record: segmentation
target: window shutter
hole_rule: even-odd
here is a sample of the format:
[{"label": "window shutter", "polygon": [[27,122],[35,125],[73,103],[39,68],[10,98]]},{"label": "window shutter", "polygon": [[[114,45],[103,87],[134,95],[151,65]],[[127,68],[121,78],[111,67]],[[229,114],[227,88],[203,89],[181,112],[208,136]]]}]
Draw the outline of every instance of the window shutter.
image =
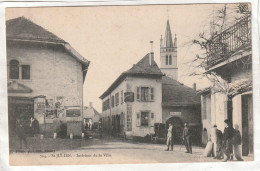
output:
[{"label": "window shutter", "polygon": [[150,126],[154,126],[154,113],[151,113],[150,118]]},{"label": "window shutter", "polygon": [[140,87],[137,87],[136,96],[136,98],[139,102],[140,98]]},{"label": "window shutter", "polygon": [[152,87],[150,87],[150,100],[153,101],[154,101],[154,88]]},{"label": "window shutter", "polygon": [[136,125],[137,127],[141,126],[141,117],[139,112],[137,112],[136,115]]}]

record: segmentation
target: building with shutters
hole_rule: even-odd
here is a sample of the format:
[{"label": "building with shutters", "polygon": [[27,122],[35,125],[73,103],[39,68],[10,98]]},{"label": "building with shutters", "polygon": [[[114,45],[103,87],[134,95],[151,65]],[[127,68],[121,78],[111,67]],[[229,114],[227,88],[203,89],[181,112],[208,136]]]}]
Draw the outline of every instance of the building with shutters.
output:
[{"label": "building with shutters", "polygon": [[100,97],[103,103],[102,116],[102,126],[103,130],[110,132],[121,134],[125,134],[131,136],[144,136],[154,132],[153,123],[162,123],[162,110],[161,106],[162,98],[162,77],[163,75],[159,68],[153,59],[153,53],[148,53],[136,64],[130,69],[122,73],[104,93]]},{"label": "building with shutters", "polygon": [[200,96],[196,95],[196,90],[192,89],[173,79],[163,74],[153,59],[154,58],[153,53],[148,53],[136,64],[134,64],[132,68],[122,73],[104,93],[100,96],[103,106],[101,117],[103,130],[111,133],[124,134],[128,136],[139,136],[143,137],[149,134],[154,134],[154,123],[169,123],[170,121],[174,124],[179,136],[175,139],[180,142],[184,122],[189,122],[191,127],[195,130],[194,134],[197,135],[200,141],[200,128],[201,124],[200,113]]},{"label": "building with shutters", "polygon": [[177,81],[177,40],[176,36],[173,44],[169,21],[167,20],[165,37],[164,42],[161,37],[161,53],[160,55],[161,65],[160,69],[154,60],[154,53],[152,52],[146,55],[136,64],[134,64],[132,68],[122,73],[104,93],[100,97],[103,103],[102,116],[102,121],[103,129],[109,132],[115,132],[119,134],[125,134],[131,136],[139,136],[143,137],[149,134],[154,134],[154,123],[173,123],[178,134],[175,142],[181,143],[182,139],[181,138],[184,122],[189,122],[194,131],[197,140],[200,141],[201,133],[200,102],[200,96],[197,95],[195,89],[188,87]]},{"label": "building with shutters", "polygon": [[8,88],[8,107],[9,127],[10,135],[15,130],[16,120],[19,119],[24,122],[27,128],[29,125],[29,119],[33,116],[39,121],[40,127],[40,132],[49,137],[59,130],[61,124],[67,125],[67,134],[72,133],[75,135],[81,135],[82,129],[83,97],[83,85],[88,68],[90,62],[73,49],[70,44],[38,25],[23,17],[20,17],[6,21],[7,48]]}]

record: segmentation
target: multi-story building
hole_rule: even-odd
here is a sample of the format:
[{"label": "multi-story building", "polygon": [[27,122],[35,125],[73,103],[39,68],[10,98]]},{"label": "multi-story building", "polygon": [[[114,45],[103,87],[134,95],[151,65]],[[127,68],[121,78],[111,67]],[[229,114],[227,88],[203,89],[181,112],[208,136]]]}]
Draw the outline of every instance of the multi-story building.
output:
[{"label": "multi-story building", "polygon": [[120,133],[124,133],[131,136],[144,136],[151,133],[154,133],[154,129],[153,127],[154,123],[162,123],[162,110],[161,106],[162,102],[162,77],[163,75],[159,68],[153,59],[153,53],[149,53],[143,57],[140,61],[127,71],[123,72],[113,83],[100,97],[102,99],[103,103],[102,122],[104,130],[108,130]]},{"label": "multi-story building", "polygon": [[184,122],[189,122],[194,129],[194,139],[200,139],[201,120],[200,115],[200,97],[196,94],[196,90],[188,87],[177,81],[177,53],[176,55],[177,42],[176,37],[173,45],[172,40],[169,22],[168,20],[167,22],[164,46],[161,39],[161,53],[160,57],[161,63],[161,70],[154,60],[154,53],[152,52],[143,57],[140,61],[127,71],[123,72],[113,83],[100,97],[103,102],[102,122],[104,130],[108,130],[132,136],[144,136],[154,133],[154,123],[168,123],[171,121],[174,125],[177,133],[176,142],[181,142],[182,138],[181,137]]},{"label": "multi-story building", "polygon": [[232,122],[234,127],[240,131],[242,135],[242,155],[253,154],[253,113],[252,70],[252,65],[251,20],[251,16],[246,16],[232,26],[212,38],[212,42],[209,47],[211,52],[207,58],[207,72],[214,72],[224,80],[226,87],[225,91],[221,90],[216,84],[198,92],[201,94],[202,110],[202,116],[203,128],[205,128],[209,131],[214,124],[216,124],[220,130],[224,131],[224,120],[229,118]]},{"label": "multi-story building", "polygon": [[66,124],[69,122],[80,122],[74,127],[68,124],[68,133],[73,133],[77,135],[81,134],[82,130],[83,96],[83,85],[88,68],[89,62],[77,52],[65,41],[38,25],[23,17],[20,17],[6,21],[7,49],[8,86],[8,108],[10,132],[14,131],[15,127],[15,123],[17,119],[25,120],[27,127],[30,117],[34,116],[39,122],[41,132],[47,134],[55,132],[59,129],[59,124]]}]

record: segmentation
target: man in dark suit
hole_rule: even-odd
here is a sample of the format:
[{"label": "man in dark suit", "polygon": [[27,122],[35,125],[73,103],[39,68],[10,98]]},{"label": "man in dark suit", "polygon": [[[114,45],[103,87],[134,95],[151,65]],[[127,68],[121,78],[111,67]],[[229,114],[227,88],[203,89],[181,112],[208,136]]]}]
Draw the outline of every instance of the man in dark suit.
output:
[{"label": "man in dark suit", "polygon": [[225,127],[223,137],[223,149],[225,156],[224,154],[224,158],[223,161],[232,160],[232,156],[233,150],[231,142],[232,136],[233,138],[234,128],[232,126],[231,120],[227,119],[223,122],[225,122]]},{"label": "man in dark suit", "polygon": [[17,118],[16,123],[16,132],[19,139],[20,149],[22,149],[22,142],[24,142],[25,146],[25,148],[29,147],[27,145],[26,135],[24,125],[19,118],[18,120]]},{"label": "man in dark suit", "polygon": [[190,153],[192,154],[191,138],[191,131],[189,127],[189,123],[187,122],[185,122],[183,132],[183,140],[187,151],[186,152],[186,153]]},{"label": "man in dark suit", "polygon": [[38,133],[39,135],[39,123],[37,119],[33,117],[31,117],[30,122],[31,120],[30,126],[32,130],[33,135],[36,136],[37,136]]}]

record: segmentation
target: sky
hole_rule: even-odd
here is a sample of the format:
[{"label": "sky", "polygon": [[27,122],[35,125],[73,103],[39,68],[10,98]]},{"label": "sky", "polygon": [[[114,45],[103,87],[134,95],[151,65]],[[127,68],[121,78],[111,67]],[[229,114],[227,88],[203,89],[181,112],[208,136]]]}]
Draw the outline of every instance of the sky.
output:
[{"label": "sky", "polygon": [[45,28],[67,42],[84,57],[91,62],[89,68],[84,85],[84,105],[88,106],[89,102],[93,102],[93,106],[101,113],[102,102],[99,97],[116,79],[121,73],[129,69],[143,57],[152,50],[149,41],[154,41],[153,49],[155,60],[160,68],[160,36],[165,34],[167,18],[169,18],[172,34],[177,34],[177,40],[178,54],[177,58],[178,62],[178,80],[188,86],[192,87],[193,83],[197,83],[197,88],[200,89],[208,86],[208,81],[206,80],[188,76],[192,71],[191,62],[200,49],[191,45],[191,41],[197,37],[199,33],[208,28],[213,11],[224,6],[221,4],[200,4],[198,5],[156,5],[122,6],[96,6],[74,7],[55,7],[33,8],[10,8],[6,9],[6,20],[22,16]]}]

